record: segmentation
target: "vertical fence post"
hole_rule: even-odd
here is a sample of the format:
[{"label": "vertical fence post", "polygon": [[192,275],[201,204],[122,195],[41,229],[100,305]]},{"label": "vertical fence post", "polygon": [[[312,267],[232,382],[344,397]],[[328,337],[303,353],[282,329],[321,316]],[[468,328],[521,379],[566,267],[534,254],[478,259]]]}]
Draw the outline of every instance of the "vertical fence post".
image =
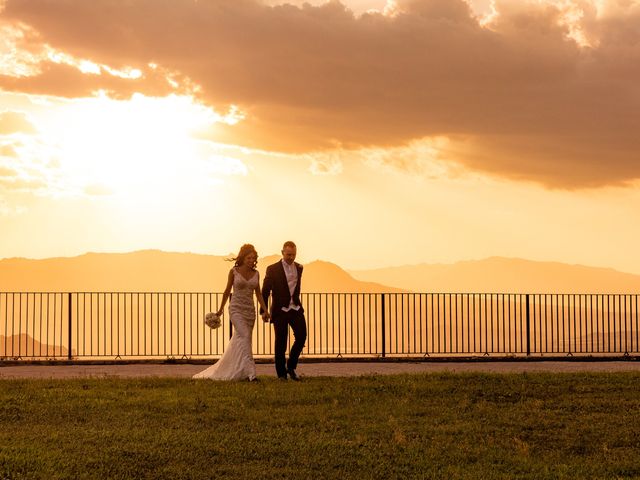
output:
[{"label": "vertical fence post", "polygon": [[72,294],[70,291],[68,294],[68,360],[72,360]]},{"label": "vertical fence post", "polygon": [[381,319],[381,326],[382,348],[382,358],[385,358],[386,354],[386,298],[386,294],[381,294],[381,306],[382,310]]},{"label": "vertical fence post", "polygon": [[528,293],[526,296],[526,342],[527,356],[530,356],[530,296]]}]

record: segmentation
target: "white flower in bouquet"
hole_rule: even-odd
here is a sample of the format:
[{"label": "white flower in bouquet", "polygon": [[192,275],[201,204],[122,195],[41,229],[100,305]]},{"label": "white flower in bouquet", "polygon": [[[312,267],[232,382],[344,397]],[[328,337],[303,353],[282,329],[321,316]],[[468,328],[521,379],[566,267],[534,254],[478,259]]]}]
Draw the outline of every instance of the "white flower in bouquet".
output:
[{"label": "white flower in bouquet", "polygon": [[220,327],[222,322],[221,321],[221,316],[216,313],[212,312],[206,314],[205,319],[205,324],[209,327],[213,329],[216,329]]}]

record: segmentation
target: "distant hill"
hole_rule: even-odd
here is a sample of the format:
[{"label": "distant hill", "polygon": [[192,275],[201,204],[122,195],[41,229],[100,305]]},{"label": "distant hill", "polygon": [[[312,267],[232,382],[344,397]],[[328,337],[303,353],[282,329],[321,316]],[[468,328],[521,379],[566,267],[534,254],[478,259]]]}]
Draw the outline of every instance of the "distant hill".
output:
[{"label": "distant hill", "polygon": [[[33,260],[35,259],[14,258],[0,260],[0,291],[170,291],[193,292],[220,292],[224,290],[231,262],[225,261],[225,256],[204,255],[189,253],[174,253],[155,250],[147,250],[128,253],[89,253],[74,257],[65,257]],[[337,265],[322,261],[314,261],[305,265],[303,281],[303,292],[349,292],[356,293],[399,292],[399,289],[368,281],[357,280]],[[281,257],[273,255],[260,258],[258,268],[263,279],[266,267]]]},{"label": "distant hill", "polygon": [[[421,264],[370,270],[346,271],[334,263],[317,260],[305,264],[303,292],[336,292],[369,293],[410,291],[419,292],[590,293],[640,293],[640,276],[609,269],[566,264],[555,262],[540,262],[512,258],[493,257],[482,260],[457,262],[453,264]],[[228,272],[232,265],[222,256],[144,250],[130,253],[88,253],[80,256],[43,259],[38,260],[18,258],[0,260],[0,291],[152,291],[219,292],[224,289]],[[263,279],[266,266],[278,260],[279,256],[260,257],[258,268]]]},{"label": "distant hill", "polygon": [[[68,353],[68,349],[64,347],[56,345],[50,345],[41,343],[30,336],[26,334],[20,334],[7,337],[0,335],[0,358],[5,357],[16,357],[20,356],[27,357],[33,357],[33,356],[50,358],[59,357],[67,357]],[[72,356],[76,354],[75,350],[72,350]]]},{"label": "distant hill", "polygon": [[555,262],[541,262],[514,258],[492,257],[483,260],[473,261],[464,261],[452,264],[421,264],[369,270],[349,271],[353,276],[362,281],[383,283],[407,290],[417,292],[539,293],[640,293],[640,276],[621,272],[611,269],[566,264]]},{"label": "distant hill", "polygon": [[303,292],[321,293],[325,292],[330,293],[338,292],[361,293],[403,292],[402,288],[391,287],[377,282],[357,280],[350,274],[337,265],[332,263],[318,260],[305,265],[303,277]]}]

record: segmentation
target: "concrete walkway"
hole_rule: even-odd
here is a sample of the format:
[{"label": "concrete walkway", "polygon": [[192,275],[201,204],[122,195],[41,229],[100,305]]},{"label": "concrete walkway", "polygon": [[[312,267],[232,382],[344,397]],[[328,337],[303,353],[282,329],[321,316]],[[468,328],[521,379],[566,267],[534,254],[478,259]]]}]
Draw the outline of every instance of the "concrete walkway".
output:
[{"label": "concrete walkway", "polygon": [[[474,372],[497,373],[549,372],[560,373],[589,372],[640,372],[640,361],[526,361],[456,362],[452,361],[442,362],[345,362],[301,363],[298,368],[298,372],[302,377],[383,375],[409,373],[426,373],[449,372],[453,373]],[[0,379],[17,378],[78,378],[95,377],[99,378],[110,377],[132,378],[143,377],[170,377],[189,378],[194,374],[204,369],[207,365],[195,364],[138,364],[94,365],[25,365],[0,366]],[[275,376],[273,364],[257,364],[257,375],[262,376]]]}]

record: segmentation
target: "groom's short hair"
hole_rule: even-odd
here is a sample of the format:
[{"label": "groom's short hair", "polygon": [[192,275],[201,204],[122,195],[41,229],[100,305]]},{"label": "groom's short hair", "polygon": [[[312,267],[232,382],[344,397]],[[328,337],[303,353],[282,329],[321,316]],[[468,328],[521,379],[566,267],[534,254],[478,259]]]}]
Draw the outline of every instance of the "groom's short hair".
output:
[{"label": "groom's short hair", "polygon": [[297,249],[296,244],[292,241],[286,241],[283,245],[283,250],[288,247],[294,248]]}]

